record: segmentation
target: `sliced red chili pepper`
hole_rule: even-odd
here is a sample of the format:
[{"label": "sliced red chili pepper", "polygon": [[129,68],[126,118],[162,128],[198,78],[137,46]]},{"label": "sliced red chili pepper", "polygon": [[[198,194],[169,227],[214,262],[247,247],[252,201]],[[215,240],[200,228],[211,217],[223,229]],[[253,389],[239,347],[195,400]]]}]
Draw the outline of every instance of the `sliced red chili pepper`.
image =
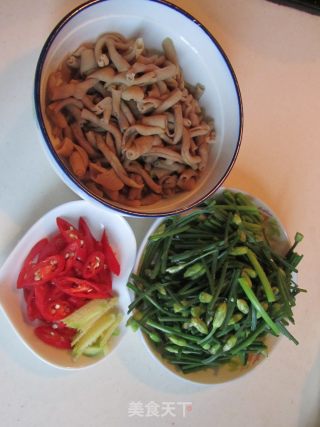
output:
[{"label": "sliced red chili pepper", "polygon": [[60,278],[56,278],[54,282],[57,287],[67,294],[75,297],[82,298],[91,299],[104,298],[108,298],[112,296],[111,293],[104,289],[100,289],[99,284],[83,279],[75,277],[62,277]]},{"label": "sliced red chili pepper", "polygon": [[69,275],[75,276],[81,278],[82,278],[83,268],[84,264],[80,261],[79,260],[75,260],[73,267]]},{"label": "sliced red chili pepper", "polygon": [[43,315],[44,319],[51,322],[55,322],[60,320],[66,317],[74,311],[75,309],[71,302],[65,299],[56,299],[51,301],[47,301],[43,311]]},{"label": "sliced red chili pepper", "polygon": [[34,287],[35,299],[35,303],[37,308],[41,314],[41,318],[49,322],[55,322],[67,316],[73,312],[77,307],[73,303],[69,301],[69,296],[64,293],[61,289],[52,284],[44,283]]},{"label": "sliced red chili pepper", "polygon": [[57,252],[60,253],[67,245],[67,243],[63,237],[60,233],[58,233],[52,237],[52,242],[56,248]]},{"label": "sliced red chili pepper", "polygon": [[95,246],[95,250],[104,252],[103,246],[101,242],[102,241],[97,241]]},{"label": "sliced red chili pepper", "polygon": [[77,330],[76,329],[67,327],[64,323],[60,321],[57,321],[50,324],[50,326],[51,326],[62,335],[68,339],[69,339],[72,341],[77,332]]},{"label": "sliced red chili pepper", "polygon": [[25,288],[24,290],[23,288],[24,294],[24,298],[26,302],[27,310],[27,316],[30,321],[33,321],[37,319],[41,320],[42,316],[36,304],[34,288]]},{"label": "sliced red chili pepper", "polygon": [[83,278],[89,279],[90,278],[95,278],[104,268],[104,255],[102,252],[98,251],[93,251],[88,257],[84,264],[82,274]]},{"label": "sliced red chili pepper", "polygon": [[101,242],[106,262],[110,271],[116,275],[120,275],[120,265],[111,246],[110,245],[105,231],[103,231]]},{"label": "sliced red chili pepper", "polygon": [[62,255],[54,255],[49,257],[44,260],[30,266],[25,275],[22,282],[20,283],[20,287],[27,287],[42,284],[49,281],[55,277],[64,270],[65,265],[65,261]]},{"label": "sliced red chili pepper", "polygon": [[65,297],[65,294],[58,288],[53,284],[51,283],[47,283],[45,284],[46,290],[46,297],[48,301],[51,301]]},{"label": "sliced red chili pepper", "polygon": [[106,264],[104,264],[104,267],[102,271],[97,275],[96,280],[99,284],[99,288],[103,289],[111,294],[112,292],[112,278],[111,273]]},{"label": "sliced red chili pepper", "polygon": [[93,236],[87,223],[82,216],[79,219],[78,229],[79,227],[79,232],[82,234],[88,254],[92,253],[96,249],[97,241]]},{"label": "sliced red chili pepper", "polygon": [[74,242],[76,240],[83,240],[83,237],[81,233],[70,223],[64,219],[60,217],[57,217],[56,220],[57,225],[60,232],[67,242],[70,243]]},{"label": "sliced red chili pepper", "polygon": [[27,273],[33,264],[37,262],[38,260],[39,255],[42,250],[48,243],[48,239],[44,238],[37,242],[31,249],[24,262],[19,274],[17,281],[17,288],[22,288],[25,277]]},{"label": "sliced red chili pepper", "polygon": [[35,303],[37,308],[41,314],[42,318],[43,316],[43,312],[44,312],[47,300],[48,289],[47,284],[43,283],[36,286],[32,288],[30,288],[34,290],[35,299]]},{"label": "sliced red chili pepper", "polygon": [[76,261],[83,261],[85,260],[87,255],[87,251],[85,245],[80,242],[82,241],[78,240],[68,244],[61,254],[64,258],[65,260],[65,272],[67,272],[71,270],[77,264]]},{"label": "sliced red chili pepper", "polygon": [[67,245],[65,249],[63,250],[61,254],[63,257],[65,261],[65,272],[69,271],[72,269],[77,258],[77,253],[79,249],[79,247],[77,243],[75,242]]},{"label": "sliced red chili pepper", "polygon": [[86,304],[89,300],[87,299],[82,298],[78,298],[75,296],[68,295],[68,301],[72,304],[75,309],[77,309],[81,307]]},{"label": "sliced red chili pepper", "polygon": [[36,336],[47,344],[61,349],[71,349],[71,344],[72,339],[66,332],[65,334],[63,329],[55,328],[49,325],[41,325],[34,329]]},{"label": "sliced red chili pepper", "polygon": [[64,323],[60,322],[57,322],[62,326],[58,325],[58,329],[61,334],[65,337],[70,339],[72,341],[77,332],[77,330],[72,328],[66,327]]},{"label": "sliced red chili pepper", "polygon": [[56,233],[52,238],[47,244],[48,245],[44,246],[39,255],[39,259],[37,260],[41,261],[45,259],[50,256],[55,255],[61,252],[66,247],[67,243],[63,236],[59,233]]}]

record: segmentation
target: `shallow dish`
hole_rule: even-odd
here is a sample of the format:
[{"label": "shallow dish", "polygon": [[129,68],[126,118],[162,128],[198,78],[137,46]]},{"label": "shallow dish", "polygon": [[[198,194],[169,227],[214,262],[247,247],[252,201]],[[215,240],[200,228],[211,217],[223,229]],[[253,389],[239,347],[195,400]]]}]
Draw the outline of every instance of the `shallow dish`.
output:
[{"label": "shallow dish", "polygon": [[[164,358],[160,354],[147,336],[139,330],[138,332],[148,351],[159,364],[167,370],[184,380],[205,384],[216,384],[226,382],[240,377],[252,371],[258,365],[268,359],[263,357],[253,359],[253,362],[245,366],[233,366],[225,365],[216,370],[210,368],[186,374],[177,369]],[[230,189],[231,191],[240,192],[250,197],[253,202],[269,216],[275,220],[274,225],[278,227],[279,235],[274,237],[271,244],[273,248],[280,254],[284,254],[288,251],[290,244],[286,230],[274,212],[262,201],[248,194],[237,189]],[[165,219],[159,217],[150,228],[141,244],[137,254],[136,262],[133,271],[134,273],[138,274],[145,248],[150,237]],[[264,339],[264,343],[267,345],[269,354],[282,337],[277,338],[269,334]],[[224,189],[222,188],[216,193],[215,197],[219,195]],[[132,291],[130,291],[132,301],[134,296]],[[296,282],[296,275],[294,279]]]},{"label": "shallow dish", "polygon": [[136,249],[136,241],[131,227],[121,216],[110,213],[85,201],[75,201],[58,206],[47,213],[32,226],[16,246],[0,270],[0,306],[14,330],[23,343],[38,357],[45,362],[55,367],[67,369],[79,369],[95,364],[104,358],[86,357],[82,356],[76,361],[72,361],[71,351],[58,349],[45,344],[35,336],[32,325],[27,319],[25,313],[25,306],[22,289],[16,289],[16,281],[23,262],[31,247],[39,240],[56,232],[56,217],[60,216],[72,222],[76,223],[81,215],[85,219],[96,238],[100,236],[104,227],[107,231],[111,244],[115,250],[119,259],[121,267],[121,272],[119,276],[113,276],[113,291],[119,298],[118,306],[124,316],[120,328],[120,334],[110,340],[110,353],[118,346],[126,331],[125,325],[127,308],[129,301],[129,295],[125,285],[135,261]]},{"label": "shallow dish", "polygon": [[[242,108],[240,92],[236,77],[227,57],[218,43],[206,28],[190,15],[178,7],[161,0],[97,0],[84,4],[68,14],[56,27],[49,36],[43,48],[38,62],[35,79],[35,108],[42,136],[42,144],[52,166],[63,181],[82,198],[89,200],[98,206],[114,209],[128,215],[141,216],[161,216],[179,213],[195,206],[215,192],[223,182],[231,170],[238,154],[242,133]],[[201,83],[206,87],[200,102],[208,115],[214,118],[216,134],[216,140],[210,151],[208,166],[194,190],[180,193],[170,198],[161,200],[153,205],[136,208],[129,207],[119,203],[100,198],[92,193],[78,180],[70,172],[55,152],[52,142],[52,132],[45,111],[46,98],[45,93],[49,74],[53,72],[65,57],[79,47],[81,43],[96,40],[99,35],[112,31],[122,33],[125,37],[142,36],[147,47],[160,49],[162,41],[168,36],[173,40],[186,81],[192,84]]]}]

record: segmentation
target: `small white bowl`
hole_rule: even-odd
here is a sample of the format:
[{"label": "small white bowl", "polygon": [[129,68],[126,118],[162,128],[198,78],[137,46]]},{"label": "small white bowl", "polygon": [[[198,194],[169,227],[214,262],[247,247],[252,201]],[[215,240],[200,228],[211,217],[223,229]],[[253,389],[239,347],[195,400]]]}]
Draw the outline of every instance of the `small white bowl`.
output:
[{"label": "small white bowl", "polygon": [[75,361],[71,358],[71,351],[57,349],[42,342],[34,333],[32,323],[27,320],[25,313],[26,308],[22,290],[15,287],[18,275],[24,260],[33,245],[39,240],[56,232],[56,217],[61,216],[76,225],[80,216],[86,220],[94,236],[100,239],[103,228],[107,232],[110,242],[117,254],[121,267],[121,274],[112,278],[114,294],[119,297],[118,307],[124,316],[120,326],[120,334],[111,338],[110,345],[110,352],[118,346],[126,331],[127,308],[130,301],[129,294],[126,287],[127,280],[134,264],[136,253],[136,241],[133,231],[125,219],[119,215],[108,212],[85,201],[73,201],[59,206],[48,212],[33,225],[15,247],[0,270],[0,306],[14,330],[23,343],[40,359],[52,366],[65,369],[75,369],[84,368],[103,360],[103,358],[87,357],[81,357]]},{"label": "small white bowl", "polygon": [[[41,133],[42,145],[52,166],[61,179],[76,193],[82,198],[91,201],[96,205],[119,211],[126,215],[141,216],[162,216],[174,214],[190,209],[212,195],[221,185],[231,171],[239,151],[242,133],[243,112],[239,86],[233,69],[225,53],[213,35],[191,15],[178,7],[162,0],[93,0],[75,9],[60,21],[51,33],[45,43],[39,58],[36,71],[34,97],[36,113]],[[207,169],[194,191],[180,193],[170,199],[164,199],[153,205],[139,208],[133,208],[100,198],[91,193],[85,186],[70,173],[56,153],[52,144],[52,133],[45,112],[45,91],[49,74],[55,70],[64,58],[83,43],[96,40],[100,34],[112,31],[120,32],[128,37],[140,35],[144,38],[147,47],[161,49],[161,43],[167,36],[173,40],[186,81],[192,84],[201,83],[206,87],[200,102],[208,115],[214,118],[216,133],[216,143],[212,145]]]},{"label": "small white bowl", "polygon": [[[227,365],[220,367],[217,371],[209,368],[198,371],[185,374],[167,361],[161,355],[145,334],[140,331],[138,331],[148,351],[157,362],[168,371],[184,380],[204,384],[218,384],[237,379],[250,372],[267,358],[259,358],[254,363],[235,368]],[[279,236],[275,237],[272,243],[272,247],[280,254],[285,254],[290,246],[289,238],[284,227],[276,215],[265,203],[253,196],[238,189],[230,188],[229,190],[236,192],[240,192],[250,197],[252,201],[268,215],[276,220],[279,230]],[[132,272],[138,274],[143,254],[149,238],[166,218],[158,218],[152,225],[145,236],[137,253],[136,262]],[[273,350],[281,337],[275,337],[270,334],[265,337],[265,344],[267,345],[269,354]],[[226,188],[220,188],[217,192],[214,197],[218,197]],[[134,293],[130,291],[131,300],[133,301],[134,297]],[[296,282],[296,275],[294,279]]]}]

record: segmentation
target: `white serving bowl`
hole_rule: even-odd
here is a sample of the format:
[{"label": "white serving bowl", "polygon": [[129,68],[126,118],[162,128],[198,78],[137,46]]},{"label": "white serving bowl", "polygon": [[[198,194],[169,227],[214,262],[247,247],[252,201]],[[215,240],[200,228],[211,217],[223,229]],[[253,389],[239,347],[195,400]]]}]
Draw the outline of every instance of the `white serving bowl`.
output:
[{"label": "white serving bowl", "polygon": [[[176,6],[160,0],[93,0],[75,9],[62,19],[50,34],[42,49],[36,69],[34,98],[37,118],[42,137],[41,141],[50,162],[56,172],[65,183],[82,198],[91,201],[96,205],[116,210],[126,215],[141,216],[164,216],[178,213],[194,207],[214,193],[221,185],[233,167],[239,150],[242,133],[242,106],[240,92],[235,74],[226,55],[212,34],[192,16]],[[145,41],[146,47],[161,49],[161,44],[164,38],[169,37],[173,40],[186,81],[192,84],[201,83],[206,87],[205,92],[200,101],[208,115],[214,118],[216,133],[216,143],[212,145],[207,169],[194,191],[181,193],[171,198],[162,200],[153,205],[139,208],[133,208],[100,198],[91,193],[81,182],[74,177],[59,158],[52,145],[52,133],[45,111],[45,91],[49,74],[54,71],[65,57],[86,41],[95,41],[100,34],[112,31],[119,32],[128,37],[140,35]]]},{"label": "white serving bowl", "polygon": [[[260,364],[267,360],[265,357],[258,358],[252,363],[245,366],[232,367],[228,365],[222,366],[217,371],[209,368],[185,374],[164,358],[161,355],[157,350],[154,345],[146,335],[138,330],[142,340],[146,347],[148,352],[157,363],[163,368],[183,380],[204,384],[218,384],[237,379],[245,375],[250,372]],[[281,254],[286,254],[290,246],[289,239],[285,229],[276,215],[266,204],[257,198],[252,196],[247,193],[237,189],[232,188],[231,191],[240,192],[250,197],[253,202],[269,216],[273,218],[278,227],[279,235],[274,237],[271,243],[274,250]],[[137,254],[136,261],[133,272],[139,275],[139,270],[143,255],[149,238],[166,218],[158,218],[152,225],[145,236],[140,246]],[[281,338],[270,334],[265,337],[264,341],[268,348],[269,355]],[[217,192],[214,197],[218,196],[226,188],[220,188]],[[130,290],[131,299],[133,302],[134,294]],[[296,282],[296,275],[293,280]]]},{"label": "white serving bowl", "polygon": [[33,225],[15,247],[0,270],[0,307],[5,314],[13,329],[21,340],[38,358],[52,366],[65,369],[75,369],[84,368],[95,364],[105,358],[87,357],[82,356],[74,362],[71,356],[71,351],[58,349],[46,344],[36,337],[34,333],[34,325],[28,321],[25,313],[26,307],[23,296],[23,290],[16,288],[16,283],[19,272],[25,258],[35,243],[41,239],[57,232],[56,217],[61,216],[77,227],[78,217],[83,217],[88,224],[93,234],[98,240],[104,228],[107,232],[110,243],[116,252],[121,266],[120,276],[113,276],[112,281],[114,294],[119,297],[118,307],[124,316],[120,326],[120,334],[110,340],[110,352],[116,348],[124,336],[126,331],[125,325],[127,316],[127,309],[130,299],[126,286],[127,280],[134,264],[136,253],[136,241],[133,231],[127,222],[122,216],[106,211],[100,207],[95,206],[86,201],[73,201],[59,206],[48,212]]}]

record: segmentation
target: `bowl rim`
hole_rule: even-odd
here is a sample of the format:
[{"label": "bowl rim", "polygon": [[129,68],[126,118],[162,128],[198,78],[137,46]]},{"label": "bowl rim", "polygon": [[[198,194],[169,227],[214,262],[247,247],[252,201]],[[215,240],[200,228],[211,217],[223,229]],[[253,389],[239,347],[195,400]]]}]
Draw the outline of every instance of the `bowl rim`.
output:
[{"label": "bowl rim", "polygon": [[211,33],[198,19],[194,18],[191,14],[180,7],[171,3],[166,0],[146,0],[169,8],[182,15],[199,27],[209,38],[218,50],[227,67],[233,82],[238,102],[239,122],[239,131],[237,139],[236,147],[231,160],[225,172],[213,188],[195,201],[186,206],[175,208],[165,212],[140,212],[128,207],[120,207],[114,204],[112,201],[106,200],[92,193],[77,179],[73,176],[54,150],[51,140],[46,128],[41,108],[40,97],[41,75],[48,52],[57,35],[63,27],[77,15],[83,11],[97,4],[111,1],[109,0],[90,0],[85,3],[76,7],[64,16],[53,29],[46,40],[42,48],[37,62],[34,81],[34,89],[33,94],[35,111],[39,127],[46,146],[51,156],[51,161],[60,168],[60,179],[64,174],[72,185],[72,190],[85,199],[91,202],[92,201],[102,208],[106,207],[118,213],[133,217],[150,217],[150,218],[171,216],[187,211],[195,207],[214,194],[219,189],[230,173],[237,158],[240,148],[243,132],[243,104],[239,84],[236,75],[230,62],[226,54],[217,40]]}]

